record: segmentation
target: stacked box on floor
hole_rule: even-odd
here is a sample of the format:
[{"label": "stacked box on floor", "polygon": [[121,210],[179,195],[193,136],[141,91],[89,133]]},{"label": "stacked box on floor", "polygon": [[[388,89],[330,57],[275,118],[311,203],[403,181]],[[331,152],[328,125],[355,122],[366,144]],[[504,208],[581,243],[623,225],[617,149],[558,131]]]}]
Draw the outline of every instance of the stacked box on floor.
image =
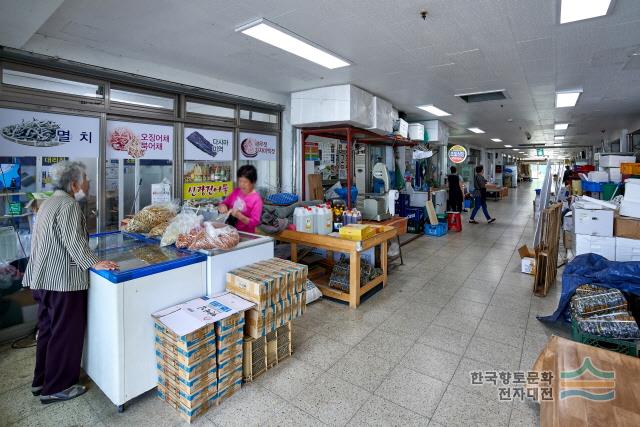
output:
[{"label": "stacked box on floor", "polygon": [[278,258],[274,258],[231,271],[227,275],[227,290],[255,303],[256,307],[246,312],[244,335],[254,338],[265,336],[303,314],[306,308],[306,291],[305,286],[309,267]]},{"label": "stacked box on floor", "polygon": [[243,342],[245,319],[242,311],[215,323],[217,367],[218,403],[233,395],[240,387],[242,381],[243,365]]},{"label": "stacked box on floor", "polygon": [[217,404],[217,389],[216,336],[213,325],[206,325],[191,333],[181,336],[175,333],[156,318],[155,322],[156,338],[156,353],[158,373],[158,396],[176,409],[181,417],[189,422],[206,412],[210,406]]}]

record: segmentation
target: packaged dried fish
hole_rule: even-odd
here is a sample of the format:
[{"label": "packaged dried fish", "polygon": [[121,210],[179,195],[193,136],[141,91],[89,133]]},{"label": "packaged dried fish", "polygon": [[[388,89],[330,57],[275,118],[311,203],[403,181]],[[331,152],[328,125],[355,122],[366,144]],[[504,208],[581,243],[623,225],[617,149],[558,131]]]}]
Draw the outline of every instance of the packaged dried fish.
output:
[{"label": "packaged dried fish", "polygon": [[592,315],[610,313],[615,311],[628,310],[627,302],[623,294],[617,289],[612,289],[594,290],[590,293],[584,293],[587,289],[583,289],[581,294],[576,293],[571,300],[571,310],[572,316],[581,318],[588,317]]},{"label": "packaged dried fish", "polygon": [[132,250],[133,255],[139,259],[144,261],[151,265],[160,263],[169,260],[168,256],[164,253],[162,249],[154,245],[145,245],[140,247],[134,247]]},{"label": "packaged dried fish", "polygon": [[148,206],[139,211],[127,224],[126,231],[137,233],[147,233],[154,227],[165,222],[169,222],[172,218],[176,216],[176,206],[170,203],[165,204]]},{"label": "packaged dried fish", "polygon": [[575,319],[581,331],[594,335],[611,338],[626,339],[640,339],[640,330],[634,317],[627,311],[616,312]]},{"label": "packaged dried fish", "polygon": [[592,294],[605,292],[610,288],[607,288],[591,284],[586,284],[578,287],[575,292],[578,295],[590,295]]}]

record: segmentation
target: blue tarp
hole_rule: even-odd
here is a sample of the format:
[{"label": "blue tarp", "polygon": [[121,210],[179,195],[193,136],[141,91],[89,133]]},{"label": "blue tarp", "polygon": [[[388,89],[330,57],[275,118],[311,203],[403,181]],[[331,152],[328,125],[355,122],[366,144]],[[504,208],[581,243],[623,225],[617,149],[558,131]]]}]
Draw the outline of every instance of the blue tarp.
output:
[{"label": "blue tarp", "polygon": [[619,289],[620,291],[640,296],[640,262],[622,262],[610,261],[599,255],[591,253],[577,256],[565,267],[562,279],[562,292],[558,307],[552,315],[544,317],[537,317],[539,321],[554,322],[561,319],[570,322],[569,311],[570,300],[575,292],[576,288],[584,284],[596,284],[602,287]]}]

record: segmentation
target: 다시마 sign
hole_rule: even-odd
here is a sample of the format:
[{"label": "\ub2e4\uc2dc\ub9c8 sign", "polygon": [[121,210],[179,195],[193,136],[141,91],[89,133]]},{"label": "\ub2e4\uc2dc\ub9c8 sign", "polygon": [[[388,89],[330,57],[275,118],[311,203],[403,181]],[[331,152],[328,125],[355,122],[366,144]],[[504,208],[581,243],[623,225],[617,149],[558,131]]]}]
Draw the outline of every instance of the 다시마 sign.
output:
[{"label": "\ub2e4\uc2dc\ub9c8 sign", "polygon": [[189,183],[185,183],[183,187],[183,200],[218,198],[225,197],[233,191],[233,185],[231,181],[224,182],[211,182]]},{"label": "\ub2e4\uc2dc\ub9c8 sign", "polygon": [[461,163],[465,161],[467,157],[467,152],[466,148],[460,145],[455,145],[448,149],[448,156],[451,162],[457,164]]},{"label": "\ub2e4\uc2dc\ub9c8 sign", "polygon": [[241,132],[239,135],[240,160],[277,160],[277,137],[273,135],[251,133],[245,132]]},{"label": "\ub2e4\uc2dc\ub9c8 sign", "polygon": [[191,160],[226,161],[233,161],[233,132],[221,130],[186,128],[184,130],[184,160]]},{"label": "\ub2e4\uc2dc\ub9c8 sign", "polygon": [[99,153],[100,118],[36,112],[30,111],[0,108],[0,152],[2,156],[33,157],[40,156],[86,158],[97,158]]}]

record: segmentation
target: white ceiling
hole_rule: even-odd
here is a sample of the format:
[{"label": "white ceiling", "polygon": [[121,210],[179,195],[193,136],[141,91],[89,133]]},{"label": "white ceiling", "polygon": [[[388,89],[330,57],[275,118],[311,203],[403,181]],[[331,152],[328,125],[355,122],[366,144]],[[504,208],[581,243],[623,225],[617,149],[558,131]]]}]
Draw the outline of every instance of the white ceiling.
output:
[{"label": "white ceiling", "polygon": [[[602,138],[601,129],[608,134],[638,122],[640,115],[640,56],[630,56],[640,50],[640,0],[616,0],[610,16],[563,25],[558,24],[558,0],[142,0],[65,0],[37,30],[33,37],[46,38],[53,44],[63,41],[123,57],[144,60],[274,92],[288,92],[339,83],[352,83],[388,99],[412,119],[434,118],[414,106],[431,103],[454,114],[444,120],[456,129],[451,133],[456,140],[489,147],[527,143],[525,132],[533,134],[530,143],[553,143],[553,122],[571,122],[566,141],[573,144],[597,144]],[[331,71],[234,32],[235,27],[262,16],[350,60],[353,66]],[[510,99],[469,105],[454,97],[455,93],[507,89]],[[555,91],[582,87],[584,92],[576,108],[554,109]],[[486,135],[476,135],[464,130],[474,125],[486,131]],[[14,42],[12,47],[29,49],[29,43]],[[424,22],[419,11],[426,8],[430,14]],[[501,138],[503,143],[493,143],[488,138]]]}]

